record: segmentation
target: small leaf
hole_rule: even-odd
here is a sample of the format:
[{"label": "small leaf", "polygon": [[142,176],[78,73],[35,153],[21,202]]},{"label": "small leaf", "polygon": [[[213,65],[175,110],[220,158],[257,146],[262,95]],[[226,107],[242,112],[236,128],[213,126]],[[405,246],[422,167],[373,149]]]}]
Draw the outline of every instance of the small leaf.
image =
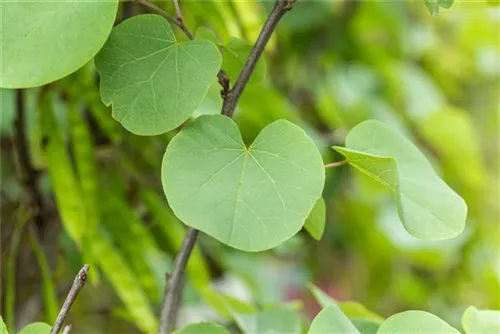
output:
[{"label": "small leaf", "polygon": [[[234,82],[238,77],[252,49],[252,44],[248,43],[247,41],[236,38],[230,38],[228,42],[224,45],[223,52],[223,57],[222,68],[231,79]],[[251,82],[261,81],[265,78],[266,70],[266,65],[263,59],[260,59],[257,64],[251,77]]]},{"label": "small leaf", "polygon": [[221,65],[221,57],[217,48],[212,42],[205,40],[195,40],[178,43],[168,23],[162,16],[148,14],[135,16],[125,21],[114,28],[106,44],[96,57],[95,63],[101,78],[101,97],[105,105],[112,105],[113,117],[132,133],[140,135],[156,135],[164,133],[180,125],[194,112],[205,96]]},{"label": "small leaf", "polygon": [[2,316],[0,316],[0,334],[9,334],[9,332],[8,332],[6,324],[5,324]]},{"label": "small leaf", "polygon": [[229,331],[228,331],[223,327],[219,325],[213,323],[205,322],[201,322],[203,323],[193,324],[189,325],[178,331],[175,331],[174,334],[229,334]]},{"label": "small leaf", "polygon": [[18,334],[48,334],[50,331],[52,327],[46,323],[40,322],[35,322],[25,326]]},{"label": "small leaf", "polygon": [[308,217],[307,217],[305,222],[304,227],[311,236],[316,240],[320,240],[323,234],[325,225],[326,215],[326,209],[324,199],[320,197],[314,206]]},{"label": "small leaf", "polygon": [[210,286],[206,286],[200,291],[200,295],[204,302],[220,314],[220,315],[229,319],[236,319],[235,315],[242,313],[254,313],[258,310],[252,305],[222,293],[214,290]]},{"label": "small leaf", "polygon": [[308,334],[322,334],[326,333],[347,334],[360,334],[359,332],[349,319],[343,314],[339,307],[335,304],[331,304],[324,308],[316,317],[313,321],[311,325]]},{"label": "small leaf", "polygon": [[407,231],[415,237],[428,240],[436,240],[452,238],[460,234],[464,229],[467,212],[467,207],[463,199],[438,177],[425,157],[409,140],[388,126],[380,122],[371,120],[362,123],[351,130],[346,139],[346,148],[336,146],[334,149],[346,157],[349,164],[386,186],[393,192],[399,216]]},{"label": "small leaf", "polygon": [[312,140],[299,127],[285,120],[279,120],[266,127],[248,149],[244,144],[237,126],[230,118],[219,115],[205,115],[198,118],[191,124],[185,127],[172,140],[168,146],[163,159],[162,170],[162,181],[165,193],[172,209],[178,218],[186,224],[202,231],[230,246],[247,251],[261,251],[277,246],[298,232],[321,193],[324,185],[324,169],[322,159]]},{"label": "small leaf", "polygon": [[473,306],[469,306],[465,311],[462,318],[462,325],[464,329],[466,334],[496,334],[500,333],[500,311],[496,310],[479,310]]},{"label": "small leaf", "polygon": [[459,334],[461,333],[435,315],[422,311],[406,311],[394,315],[385,320],[379,328],[377,334],[387,334],[402,333],[421,334],[437,333],[442,334]]},{"label": "small leaf", "polygon": [[354,318],[356,319],[351,319],[352,322],[361,334],[376,334],[380,326],[381,322],[382,321],[377,321],[372,319],[358,318]]},{"label": "small leaf", "polygon": [[0,27],[2,34],[2,41],[1,45],[2,63],[0,71],[0,86],[6,88],[23,88],[39,86],[56,80],[72,73],[92,59],[105,42],[113,26],[118,6],[118,0],[94,1],[37,1],[2,1],[0,5],[2,16]]}]

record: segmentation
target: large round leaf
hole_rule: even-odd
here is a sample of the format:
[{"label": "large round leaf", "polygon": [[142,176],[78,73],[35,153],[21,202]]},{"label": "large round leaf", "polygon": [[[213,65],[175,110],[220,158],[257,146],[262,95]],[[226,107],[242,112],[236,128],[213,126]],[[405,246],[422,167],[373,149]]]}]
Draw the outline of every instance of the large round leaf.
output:
[{"label": "large round leaf", "polygon": [[351,130],[346,139],[345,147],[333,147],[337,151],[345,156],[349,164],[386,186],[393,192],[399,215],[407,231],[415,237],[428,240],[437,240],[455,237],[464,230],[467,211],[467,206],[463,199],[448,186],[434,171],[431,165],[417,147],[399,133],[383,123],[371,120],[362,123]]},{"label": "large round leaf", "polygon": [[220,115],[200,116],[196,121],[182,130],[170,143],[163,158],[162,173],[162,181],[167,198],[175,214],[186,224],[207,233],[225,244],[247,251],[260,251],[274,247],[291,237],[299,231],[312,208],[320,196],[324,185],[324,169],[321,157],[313,142],[302,129],[285,120],[276,121],[265,128],[248,149],[244,144],[237,126],[232,119]]},{"label": "large round leaf", "polygon": [[168,131],[180,125],[193,113],[203,99],[221,66],[221,55],[213,42],[206,40],[196,40],[178,43],[168,22],[161,16],[148,14],[136,16],[125,21],[113,29],[109,39],[94,61],[101,78],[101,96],[104,103],[112,106],[113,117],[128,130],[138,135],[157,135]]},{"label": "large round leaf", "polygon": [[441,334],[460,334],[460,332],[438,317],[430,313],[422,311],[406,311],[394,315],[385,320],[379,328],[377,334],[392,334],[396,333],[407,334],[428,334],[432,333]]},{"label": "large round leaf", "polygon": [[116,15],[118,4],[118,0],[88,1],[69,0],[57,1],[1,1],[0,6],[1,20],[0,29],[2,33],[0,86],[6,88],[22,88],[39,86],[61,78],[75,71],[93,58],[105,42],[112,28]]}]

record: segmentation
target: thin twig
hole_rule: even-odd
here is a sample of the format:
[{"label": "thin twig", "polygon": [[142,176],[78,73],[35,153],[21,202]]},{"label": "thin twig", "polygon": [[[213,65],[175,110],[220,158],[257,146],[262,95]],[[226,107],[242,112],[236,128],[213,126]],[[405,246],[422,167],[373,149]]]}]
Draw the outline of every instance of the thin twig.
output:
[{"label": "thin twig", "polygon": [[76,276],[71,287],[69,292],[59,313],[49,334],[57,334],[60,330],[71,307],[81,289],[83,288],[87,280],[89,268],[89,264],[85,264],[80,270]]},{"label": "thin twig", "polygon": [[296,0],[277,0],[260,33],[256,42],[253,47],[251,52],[233,88],[228,92],[226,97],[224,100],[222,114],[232,117],[238,101],[265,47],[280,20],[287,11],[291,10]]},{"label": "thin twig", "polygon": [[336,167],[341,166],[347,163],[347,160],[342,160],[340,161],[334,162],[326,164],[324,166],[325,169],[329,168],[333,168]]},{"label": "thin twig", "polygon": [[69,333],[71,329],[71,325],[66,325],[62,333],[63,334],[69,334]]},{"label": "thin twig", "polygon": [[[147,7],[153,11],[167,19],[170,22],[180,28],[189,39],[192,40],[194,39],[194,35],[190,31],[184,23],[182,13],[179,5],[178,0],[173,0],[176,11],[176,17],[173,17],[167,13],[159,7],[151,3],[147,0],[133,0],[138,3]],[[225,99],[230,88],[229,85],[230,79],[224,71],[220,70],[217,75],[218,81],[222,88],[221,95]]]},{"label": "thin twig", "polygon": [[186,266],[190,255],[195,245],[196,239],[198,234],[198,230],[188,227],[182,244],[180,250],[175,259],[172,272],[167,279],[165,287],[163,303],[160,318],[160,324],[158,332],[160,334],[168,334],[174,327],[178,310],[178,303],[183,282],[183,278]]}]

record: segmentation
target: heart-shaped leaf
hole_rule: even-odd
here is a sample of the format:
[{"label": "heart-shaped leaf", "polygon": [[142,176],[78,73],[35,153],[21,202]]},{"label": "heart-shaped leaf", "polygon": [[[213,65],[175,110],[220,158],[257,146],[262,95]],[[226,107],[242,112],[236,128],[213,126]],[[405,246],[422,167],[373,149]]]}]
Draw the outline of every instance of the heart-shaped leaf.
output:
[{"label": "heart-shaped leaf", "polygon": [[385,124],[377,121],[370,120],[362,123],[351,130],[346,139],[345,144],[346,148],[336,146],[334,149],[345,156],[349,164],[383,184],[393,191],[400,219],[409,233],[418,238],[429,240],[437,240],[455,237],[463,231],[467,213],[467,207],[463,199],[458,195],[438,177],[430,164],[421,152],[406,138]]},{"label": "heart-shaped leaf", "polygon": [[265,128],[248,149],[244,144],[237,126],[232,119],[219,115],[206,115],[198,118],[195,122],[184,128],[170,143],[163,158],[162,171],[162,182],[166,196],[174,213],[186,224],[202,231],[230,246],[247,251],[261,251],[277,246],[298,232],[321,193],[324,185],[324,169],[321,156],[314,144],[304,131],[292,123],[284,120],[276,121]]},{"label": "heart-shaped leaf", "polygon": [[427,334],[431,333],[448,334],[460,334],[460,332],[438,317],[432,314],[422,311],[406,311],[394,315],[385,320],[379,328],[377,334],[411,333],[412,334]]},{"label": "heart-shaped leaf", "polygon": [[466,310],[463,315],[462,320],[462,325],[464,329],[466,334],[496,334],[500,333],[500,310],[479,310],[473,306],[469,306]]},{"label": "heart-shaped leaf", "polygon": [[114,0],[92,1],[48,1],[36,0],[34,1],[4,1],[0,2],[2,40],[1,47],[2,60],[0,71],[0,86],[6,88],[23,88],[39,86],[61,78],[77,70],[94,57],[105,42],[113,26],[119,1]]},{"label": "heart-shaped leaf", "polygon": [[168,131],[180,125],[192,114],[201,102],[221,65],[221,56],[215,44],[206,40],[195,40],[178,43],[168,22],[161,16],[149,14],[132,17],[114,28],[106,44],[96,57],[95,63],[101,78],[101,98],[106,105],[112,105],[113,117],[132,133],[143,135],[157,135]]}]

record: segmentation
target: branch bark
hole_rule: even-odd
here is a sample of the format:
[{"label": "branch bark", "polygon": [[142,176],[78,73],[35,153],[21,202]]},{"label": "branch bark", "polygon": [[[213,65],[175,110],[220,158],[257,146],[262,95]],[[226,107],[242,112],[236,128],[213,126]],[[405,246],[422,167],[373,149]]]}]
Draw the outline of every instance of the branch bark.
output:
[{"label": "branch bark", "polygon": [[186,235],[181,246],[181,248],[174,262],[174,268],[171,274],[168,276],[164,292],[164,299],[160,319],[159,334],[166,334],[174,329],[179,307],[178,306],[182,289],[184,272],[190,255],[195,245],[198,233],[198,230],[189,227],[186,231]]},{"label": "branch bark", "polygon": [[72,305],[81,289],[83,288],[87,280],[89,268],[89,265],[85,264],[80,270],[76,276],[71,287],[69,292],[59,313],[49,334],[58,334]]},{"label": "branch bark", "polygon": [[232,117],[238,101],[259,59],[263,52],[266,45],[280,20],[287,11],[291,10],[296,0],[277,0],[263,27],[239,76],[235,84],[229,92],[224,100],[222,114],[227,116]]},{"label": "branch bark", "polygon": [[[233,89],[229,90],[229,79],[221,70],[218,74],[219,82],[223,87],[222,96],[224,101],[222,110],[222,114],[232,118],[238,100],[246,85],[264,49],[279,21],[287,11],[291,9],[296,0],[277,0],[263,27],[255,44],[237,80]],[[199,232],[195,229],[188,227],[180,250],[175,259],[172,273],[167,279],[162,307],[158,334],[169,334],[174,328],[178,313],[184,274],[189,257],[194,247]],[[177,19],[182,18],[178,4],[178,0],[173,0],[176,7]]]}]

